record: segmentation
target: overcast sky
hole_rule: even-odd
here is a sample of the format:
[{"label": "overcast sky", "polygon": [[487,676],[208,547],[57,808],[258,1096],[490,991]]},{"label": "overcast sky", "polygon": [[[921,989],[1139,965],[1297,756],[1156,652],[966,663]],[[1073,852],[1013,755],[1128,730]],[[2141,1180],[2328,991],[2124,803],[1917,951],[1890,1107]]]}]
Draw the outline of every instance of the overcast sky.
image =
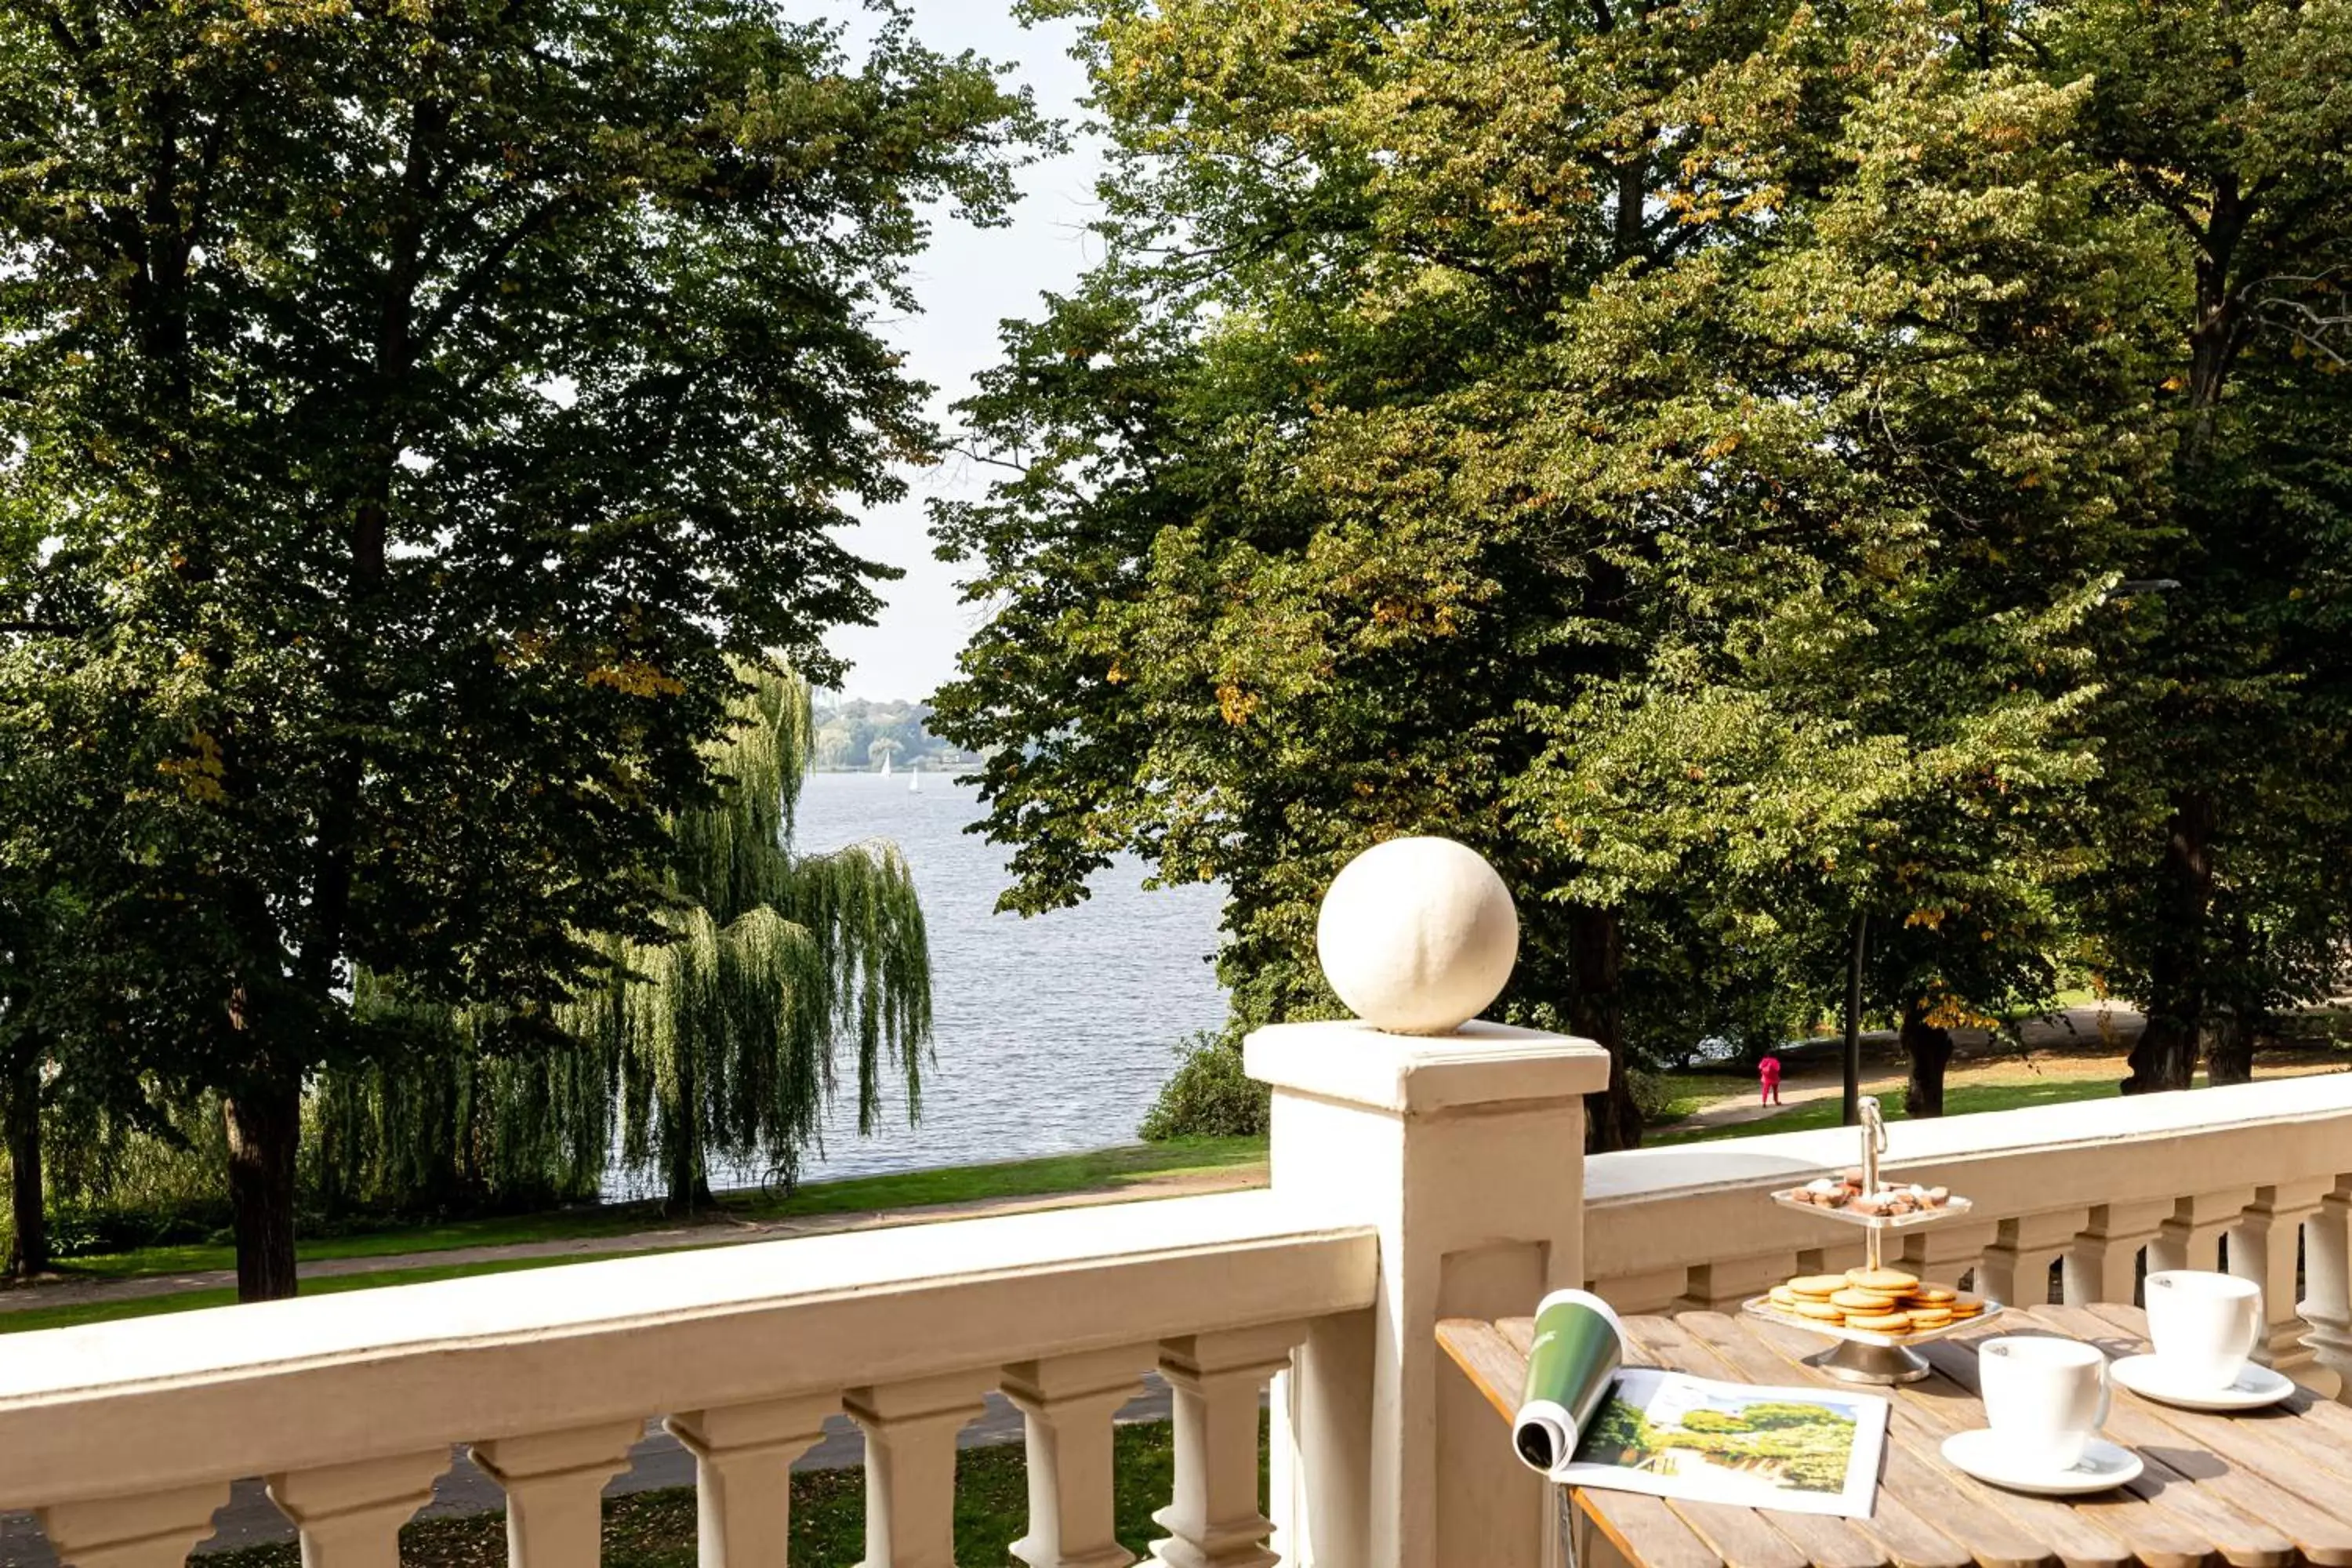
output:
[{"label": "overcast sky", "polygon": [[[1033,316],[1040,289],[1066,290],[1097,252],[1085,227],[1093,216],[1097,156],[1081,138],[1071,153],[1023,172],[1024,197],[1009,227],[978,231],[944,217],[935,225],[932,249],[915,265],[914,279],[923,313],[887,326],[887,334],[908,353],[911,374],[939,388],[934,411],[945,425],[948,407],[998,355],[998,323],[1005,318]],[[903,504],[870,511],[847,541],[852,550],[907,570],[906,578],[879,587],[886,605],[876,627],[839,628],[828,640],[834,650],[854,663],[845,688],[853,696],[923,699],[954,673],[954,659],[973,622],[973,611],[959,603],[955,584],[961,569],[932,559],[924,502],[936,495],[974,493],[985,480],[951,464],[912,475],[913,492]],[[1076,124],[1084,72],[1067,55],[1074,30],[1067,23],[1025,29],[1008,16],[1012,0],[911,0],[921,41],[945,53],[971,49],[989,58],[1017,65],[1014,79],[1030,86],[1044,114]],[[790,8],[805,15],[815,7],[803,0]]]}]

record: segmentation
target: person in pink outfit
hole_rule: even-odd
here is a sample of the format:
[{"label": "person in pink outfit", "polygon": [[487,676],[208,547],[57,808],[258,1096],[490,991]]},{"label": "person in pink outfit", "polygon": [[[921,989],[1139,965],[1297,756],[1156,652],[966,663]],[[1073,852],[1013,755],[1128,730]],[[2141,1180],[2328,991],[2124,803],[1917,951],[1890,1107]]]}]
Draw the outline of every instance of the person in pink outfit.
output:
[{"label": "person in pink outfit", "polygon": [[1782,1064],[1776,1055],[1768,1054],[1760,1062],[1759,1070],[1762,1105],[1776,1106],[1781,1103],[1780,1087],[1782,1075]]}]

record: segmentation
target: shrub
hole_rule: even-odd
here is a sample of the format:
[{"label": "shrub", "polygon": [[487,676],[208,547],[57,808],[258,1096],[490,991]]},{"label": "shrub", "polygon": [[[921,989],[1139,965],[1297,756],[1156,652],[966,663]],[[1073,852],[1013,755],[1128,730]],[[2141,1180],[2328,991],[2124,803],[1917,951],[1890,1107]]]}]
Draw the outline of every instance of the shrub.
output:
[{"label": "shrub", "polygon": [[1628,1087],[1645,1125],[1654,1125],[1669,1118],[1678,1097],[1674,1084],[1663,1075],[1640,1068],[1629,1068],[1627,1074]]},{"label": "shrub", "polygon": [[1237,1039],[1203,1031],[1193,1036],[1176,1048],[1180,1063],[1139,1128],[1139,1135],[1149,1142],[1198,1136],[1259,1136],[1269,1131],[1270,1089],[1246,1077]]}]

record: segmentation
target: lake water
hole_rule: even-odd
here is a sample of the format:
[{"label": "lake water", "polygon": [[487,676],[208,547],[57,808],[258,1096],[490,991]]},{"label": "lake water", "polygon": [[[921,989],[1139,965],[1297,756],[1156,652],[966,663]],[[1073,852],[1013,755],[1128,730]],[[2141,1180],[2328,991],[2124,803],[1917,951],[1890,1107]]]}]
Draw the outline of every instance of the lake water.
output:
[{"label": "lake water", "polygon": [[798,847],[814,853],[875,837],[895,840],[909,860],[925,912],[934,971],[936,1060],[924,1068],[924,1119],[908,1129],[902,1096],[888,1093],[884,1128],[866,1139],[856,1133],[853,1058],[844,1050],[845,1092],[829,1117],[824,1151],[805,1162],[805,1179],[814,1180],[1075,1151],[1128,1142],[1174,1063],[1173,1047],[1191,1032],[1220,1026],[1227,1003],[1210,965],[1223,895],[1220,886],[1190,885],[1146,892],[1142,862],[1126,859],[1095,878],[1092,899],[1076,908],[1031,918],[992,911],[1007,882],[1003,850],[962,829],[982,816],[976,789],[931,773],[910,794],[907,774],[821,773],[811,776],[798,806]]}]

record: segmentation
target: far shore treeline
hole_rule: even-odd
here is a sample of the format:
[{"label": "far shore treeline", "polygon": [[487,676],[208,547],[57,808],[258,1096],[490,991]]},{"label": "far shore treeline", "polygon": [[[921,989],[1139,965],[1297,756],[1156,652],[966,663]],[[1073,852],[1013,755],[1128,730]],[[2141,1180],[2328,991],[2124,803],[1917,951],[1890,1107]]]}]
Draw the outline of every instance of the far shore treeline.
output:
[{"label": "far shore treeline", "polygon": [[[1832,1005],[1852,954],[1913,1061],[1912,1114],[1936,1112],[1953,1027],[2015,1016],[2084,983],[2146,1009],[2127,1091],[2243,1079],[2262,1033],[2342,984],[2352,860],[2352,0],[1023,0],[1024,16],[1076,21],[1108,161],[1086,276],[1018,321],[946,433],[882,332],[938,216],[1004,222],[1021,163],[1061,141],[998,66],[927,50],[896,6],[865,6],[856,34],[749,0],[295,7],[0,0],[0,1070],[19,1270],[41,1267],[46,1214],[150,1164],[201,1173],[228,1206],[247,1298],[291,1293],[296,1220],[557,1199],[614,1143],[679,1205],[703,1201],[709,1156],[763,1159],[786,1181],[836,1069],[870,1116],[887,1072],[915,1099],[930,1014],[925,939],[908,868],[886,848],[799,856],[791,815],[804,771],[956,748],[1009,865],[1006,909],[1050,910],[1126,853],[1168,881],[1222,883],[1232,1026],[1195,1087],[1229,1110],[1240,1029],[1337,1011],[1313,963],[1316,901],[1348,858],[1397,833],[1444,832],[1490,857],[1519,900],[1522,959],[1499,1016],[1598,1038],[1618,1065],[1589,1122],[1598,1150],[1639,1141],[1633,1072],[1711,1039],[1758,1053]],[[956,678],[921,707],[838,704],[826,631],[872,619],[890,570],[853,552],[847,525],[951,448],[994,484],[932,505],[937,548],[964,570],[974,626]]]}]

